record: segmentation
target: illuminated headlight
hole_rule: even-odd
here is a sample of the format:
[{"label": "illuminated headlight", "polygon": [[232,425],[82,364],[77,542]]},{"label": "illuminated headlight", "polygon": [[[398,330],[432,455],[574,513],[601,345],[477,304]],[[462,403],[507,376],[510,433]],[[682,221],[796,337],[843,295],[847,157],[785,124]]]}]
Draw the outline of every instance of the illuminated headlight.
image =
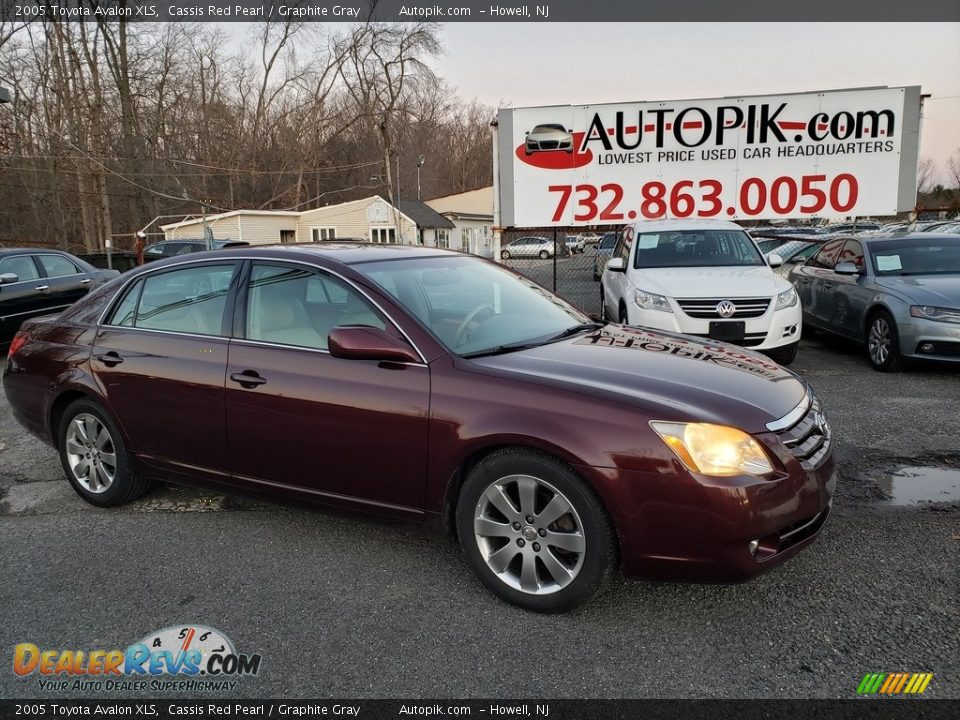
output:
[{"label": "illuminated headlight", "polygon": [[758,442],[745,432],[729,426],[701,423],[678,423],[653,421],[649,424],[689,470],[706,475],[729,476],[744,474],[762,476],[773,471],[770,460]]},{"label": "illuminated headlight", "polygon": [[936,321],[960,324],[960,309],[955,309],[930,306],[910,306],[910,312],[911,316]]},{"label": "illuminated headlight", "polygon": [[667,300],[664,296],[636,289],[634,297],[636,305],[643,309],[652,310],[657,310],[667,312],[673,312]]},{"label": "illuminated headlight", "polygon": [[776,312],[793,306],[798,302],[798,296],[795,289],[791,286],[789,289],[778,294],[775,309]]}]

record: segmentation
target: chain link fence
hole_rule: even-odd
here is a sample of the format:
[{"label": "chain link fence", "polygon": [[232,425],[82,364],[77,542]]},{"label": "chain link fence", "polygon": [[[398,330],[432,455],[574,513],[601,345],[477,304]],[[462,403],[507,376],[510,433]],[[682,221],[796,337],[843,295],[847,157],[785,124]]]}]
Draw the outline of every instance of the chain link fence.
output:
[{"label": "chain link fence", "polygon": [[508,228],[501,232],[501,263],[547,288],[588,314],[598,314],[600,309],[600,289],[599,276],[609,255],[597,251],[606,232],[613,232],[615,228],[609,227],[586,231],[582,228]]}]

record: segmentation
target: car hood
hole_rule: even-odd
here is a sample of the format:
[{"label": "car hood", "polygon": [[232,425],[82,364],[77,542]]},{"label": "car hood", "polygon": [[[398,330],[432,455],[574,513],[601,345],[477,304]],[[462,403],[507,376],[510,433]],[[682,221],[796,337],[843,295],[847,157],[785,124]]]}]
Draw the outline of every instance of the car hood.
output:
[{"label": "car hood", "polygon": [[764,356],[733,345],[704,340],[694,337],[611,324],[597,332],[525,350],[470,360],[479,366],[545,382],[561,384],[567,389],[636,403],[655,415],[659,412],[666,419],[703,421],[733,425],[750,432],[766,432],[766,424],[787,414],[801,402],[806,392],[806,385],[794,374]]},{"label": "car hood", "polygon": [[955,308],[960,308],[960,274],[946,274],[933,276],[878,277],[875,281],[877,285],[886,288],[906,297],[911,301],[919,304]]},{"label": "car hood", "polygon": [[774,274],[768,266],[725,267],[653,268],[631,271],[631,279],[639,289],[671,297],[690,298],[727,298],[770,297],[789,288],[789,284]]}]

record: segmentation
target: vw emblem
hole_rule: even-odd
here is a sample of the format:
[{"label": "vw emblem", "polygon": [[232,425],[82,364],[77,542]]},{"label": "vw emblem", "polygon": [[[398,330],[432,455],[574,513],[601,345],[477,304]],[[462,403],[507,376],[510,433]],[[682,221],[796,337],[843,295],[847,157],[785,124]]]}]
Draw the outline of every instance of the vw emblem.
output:
[{"label": "vw emblem", "polygon": [[722,300],[716,307],[716,311],[719,317],[728,318],[733,316],[736,311],[736,306],[730,300]]},{"label": "vw emblem", "polygon": [[814,416],[814,420],[816,427],[825,438],[829,439],[831,431],[829,424],[824,414],[818,411]]}]

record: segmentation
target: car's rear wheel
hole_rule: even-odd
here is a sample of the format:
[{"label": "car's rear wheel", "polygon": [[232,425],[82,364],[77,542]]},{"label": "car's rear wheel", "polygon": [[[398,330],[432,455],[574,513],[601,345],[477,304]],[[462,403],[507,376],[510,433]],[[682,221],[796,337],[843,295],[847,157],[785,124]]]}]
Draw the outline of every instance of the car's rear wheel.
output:
[{"label": "car's rear wheel", "polygon": [[509,259],[510,257],[510,252],[506,250],[502,250],[501,253],[501,258],[504,259]]},{"label": "car's rear wheel", "polygon": [[547,259],[551,256],[550,255],[549,251],[545,250],[541,250],[539,253],[539,257],[542,259]]},{"label": "car's rear wheel", "polygon": [[902,357],[899,350],[899,338],[895,322],[888,312],[882,310],[875,313],[870,320],[867,339],[867,352],[870,363],[874,369],[885,372],[896,371],[902,367]]},{"label": "car's rear wheel", "polygon": [[610,574],[615,566],[616,546],[612,526],[595,494],[571,469],[548,455],[532,450],[506,449],[490,454],[471,471],[464,484],[457,504],[457,526],[459,539],[470,565],[483,584],[504,600],[529,610],[551,612],[568,610],[586,601]]},{"label": "car's rear wheel", "polygon": [[62,465],[69,481],[77,493],[89,503],[103,507],[116,506],[137,498],[150,488],[150,481],[140,477],[133,471],[121,434],[109,415],[96,403],[87,399],[80,399],[69,405],[61,417],[58,434],[58,447]]}]

